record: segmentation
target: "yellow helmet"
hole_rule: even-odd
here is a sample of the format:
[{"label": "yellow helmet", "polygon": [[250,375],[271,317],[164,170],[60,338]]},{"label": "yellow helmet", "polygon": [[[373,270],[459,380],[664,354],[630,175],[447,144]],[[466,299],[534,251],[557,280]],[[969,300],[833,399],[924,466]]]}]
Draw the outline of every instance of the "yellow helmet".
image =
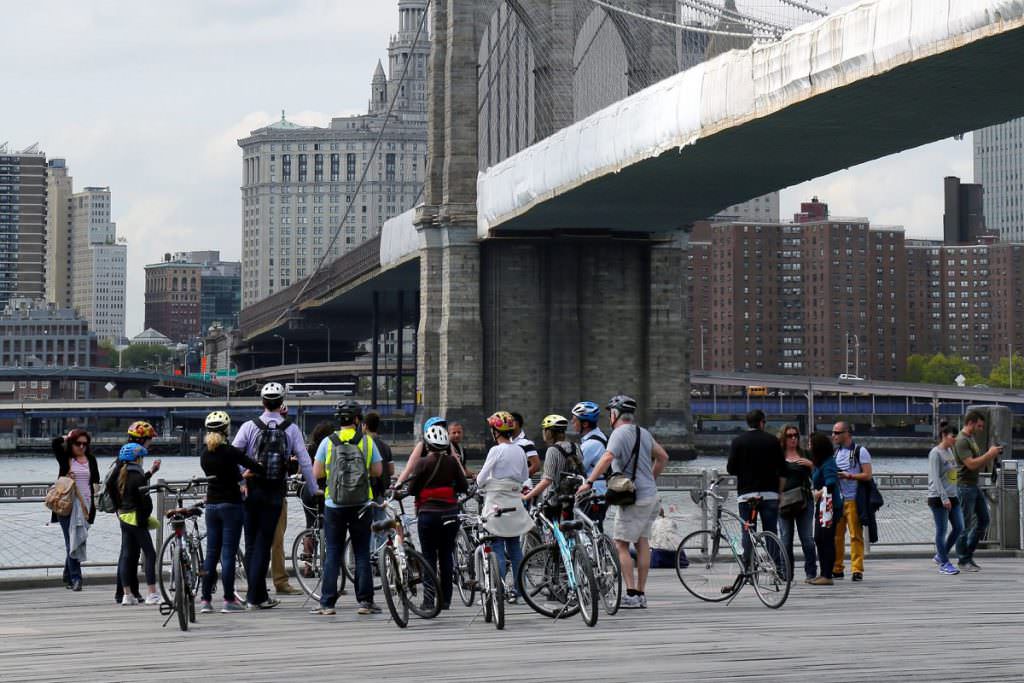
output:
[{"label": "yellow helmet", "polygon": [[564,430],[568,430],[568,419],[558,414],[552,414],[545,417],[542,421],[541,425],[542,429]]},{"label": "yellow helmet", "polygon": [[490,416],[487,421],[491,428],[500,433],[509,433],[515,430],[514,421],[512,415],[505,411],[498,411]]}]

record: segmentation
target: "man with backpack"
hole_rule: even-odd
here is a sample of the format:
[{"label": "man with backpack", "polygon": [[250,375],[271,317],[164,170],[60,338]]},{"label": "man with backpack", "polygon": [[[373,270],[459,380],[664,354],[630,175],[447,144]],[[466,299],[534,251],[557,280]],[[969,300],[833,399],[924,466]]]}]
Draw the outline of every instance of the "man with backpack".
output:
[{"label": "man with backpack", "polygon": [[284,415],[285,389],[280,383],[272,382],[262,386],[261,395],[264,411],[260,416],[243,424],[233,440],[233,445],[265,468],[267,474],[250,478],[246,485],[244,526],[246,549],[248,593],[246,599],[249,608],[269,609],[278,605],[279,601],[270,597],[267,590],[266,579],[270,563],[272,543],[284,503],[291,458],[295,458],[308,486],[318,495],[319,491],[301,430]]},{"label": "man with backpack", "polygon": [[357,613],[361,615],[376,614],[382,612],[374,602],[373,581],[370,559],[371,522],[374,516],[364,507],[375,498],[371,478],[382,476],[383,458],[369,433],[361,432],[362,408],[356,401],[338,403],[336,414],[339,430],[321,441],[315,457],[314,476],[326,478],[324,521],[326,549],[320,605],[310,613],[320,615],[334,615],[338,593],[337,584],[343,552],[347,536],[352,546],[355,559]]},{"label": "man with backpack", "polygon": [[583,476],[584,470],[582,456],[579,446],[565,439],[569,423],[566,417],[552,414],[544,418],[541,424],[544,441],[548,446],[543,462],[541,481],[523,496],[525,502],[529,502],[543,496],[542,500],[546,513],[550,514],[552,520],[557,520],[566,506],[558,499],[563,496],[573,496],[580,482],[566,475]]}]

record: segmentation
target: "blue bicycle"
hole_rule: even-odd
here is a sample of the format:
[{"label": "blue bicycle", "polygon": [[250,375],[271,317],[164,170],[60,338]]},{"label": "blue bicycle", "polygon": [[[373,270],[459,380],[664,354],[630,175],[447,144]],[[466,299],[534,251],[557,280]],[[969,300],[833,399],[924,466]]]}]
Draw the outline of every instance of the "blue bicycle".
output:
[{"label": "blue bicycle", "polygon": [[[579,612],[587,626],[595,626],[598,618],[599,587],[594,575],[592,562],[584,543],[580,542],[578,535],[585,525],[581,520],[573,519],[555,522],[548,518],[542,506],[538,506],[533,512],[536,522],[553,538],[553,542],[543,544],[528,551],[524,557],[516,579],[519,593],[530,607],[538,613],[551,618],[568,618]],[[563,503],[571,507],[573,503],[572,497],[568,495]]]}]

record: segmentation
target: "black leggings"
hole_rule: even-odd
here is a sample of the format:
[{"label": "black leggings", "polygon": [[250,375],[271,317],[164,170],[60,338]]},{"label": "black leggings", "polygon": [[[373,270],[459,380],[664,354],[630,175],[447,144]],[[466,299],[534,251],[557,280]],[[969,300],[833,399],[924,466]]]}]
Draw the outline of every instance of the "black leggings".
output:
[{"label": "black leggings", "polygon": [[454,510],[442,512],[421,511],[418,516],[418,530],[422,552],[428,564],[438,575],[441,585],[441,606],[450,606],[453,588],[453,559],[456,535],[460,526],[456,523],[458,511]]},{"label": "black leggings", "polygon": [[138,568],[140,553],[144,556],[144,567],[146,580],[149,585],[156,585],[155,565],[156,555],[151,535],[147,526],[139,526],[129,525],[121,521],[121,552],[118,573],[121,584],[124,588],[124,592],[139,596]]}]

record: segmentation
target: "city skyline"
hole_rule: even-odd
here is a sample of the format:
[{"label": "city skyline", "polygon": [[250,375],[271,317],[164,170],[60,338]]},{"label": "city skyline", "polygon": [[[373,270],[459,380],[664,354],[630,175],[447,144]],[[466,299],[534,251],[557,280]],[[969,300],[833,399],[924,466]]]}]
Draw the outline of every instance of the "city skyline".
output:
[{"label": "city skyline", "polygon": [[[327,126],[332,117],[365,112],[368,77],[378,59],[386,59],[387,38],[394,32],[397,2],[361,3],[350,0],[328,6],[310,1],[279,6],[273,3],[184,2],[172,7],[129,6],[116,8],[67,3],[58,11],[22,6],[4,10],[13,25],[46,26],[45,39],[63,50],[33,51],[39,32],[12,33],[13,61],[6,64],[5,84],[20,108],[8,113],[0,138],[21,149],[37,141],[48,158],[66,158],[80,184],[110,186],[113,194],[112,218],[128,241],[126,332],[129,338],[143,329],[144,266],[169,251],[219,249],[226,259],[241,259],[238,190],[240,184],[238,139],[278,119],[284,107],[289,120],[305,125]],[[780,213],[787,216],[812,194],[827,196],[835,214],[866,216],[875,224],[900,224],[911,238],[938,238],[942,229],[942,176],[954,174],[969,182],[973,177],[971,137],[961,141],[946,140],[783,190]],[[39,93],[41,80],[52,86]],[[245,66],[236,58],[245,49]]]}]

